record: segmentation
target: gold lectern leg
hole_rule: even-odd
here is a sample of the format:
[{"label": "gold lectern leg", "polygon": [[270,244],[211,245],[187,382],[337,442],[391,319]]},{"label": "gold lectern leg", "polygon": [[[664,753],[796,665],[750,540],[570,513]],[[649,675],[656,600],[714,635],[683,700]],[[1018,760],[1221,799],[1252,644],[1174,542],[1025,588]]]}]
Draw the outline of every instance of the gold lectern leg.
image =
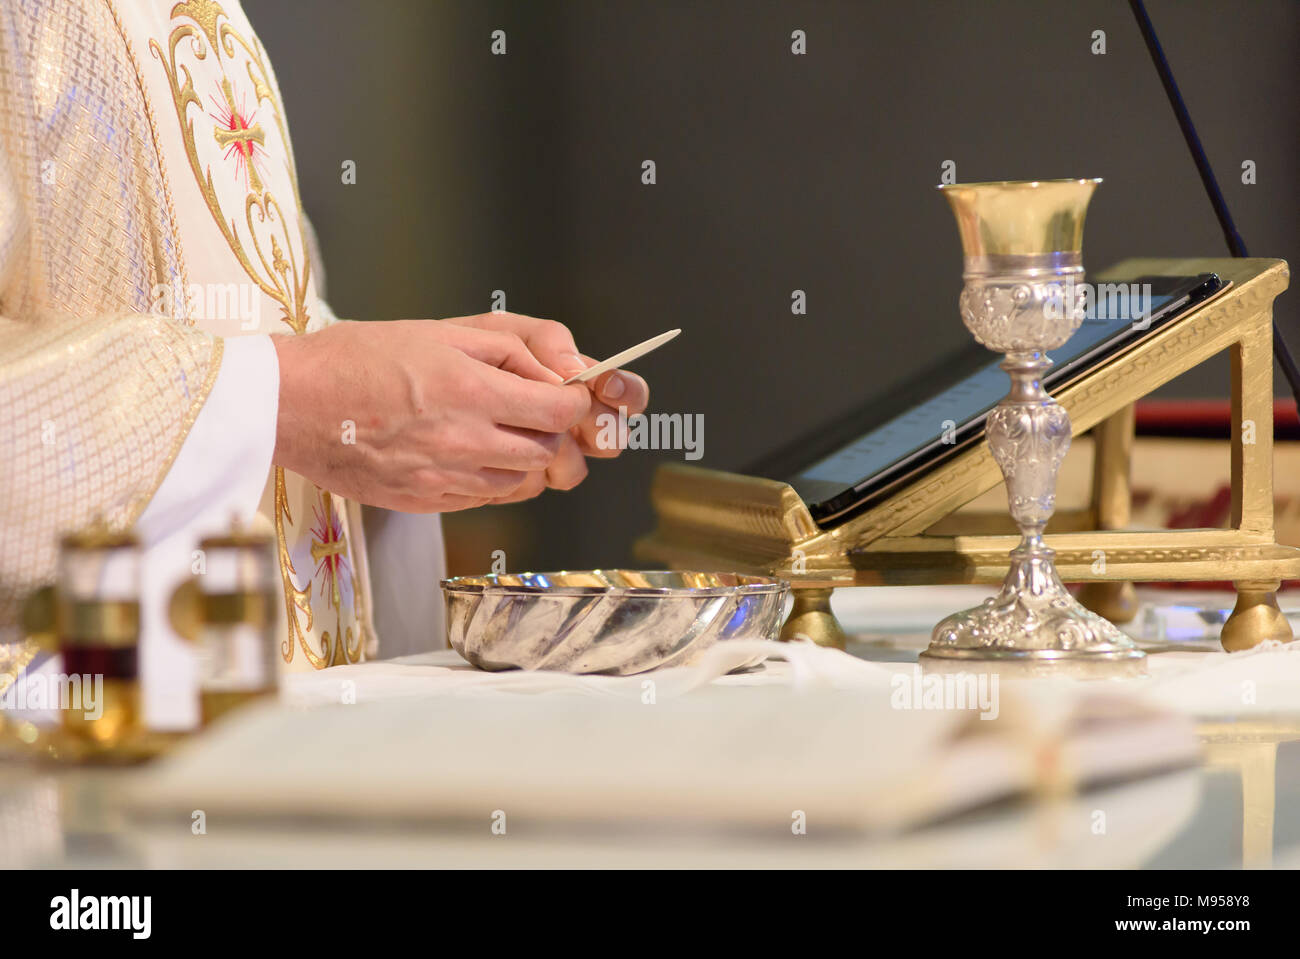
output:
[{"label": "gold lectern leg", "polygon": [[1126,623],[1135,619],[1139,609],[1139,604],[1136,589],[1133,583],[1128,581],[1090,581],[1081,586],[1077,594],[1077,599],[1084,607],[1113,622]]},{"label": "gold lectern leg", "polygon": [[1276,596],[1280,581],[1264,581],[1236,582],[1237,598],[1234,609],[1222,628],[1221,635],[1221,645],[1226,651],[1233,652],[1251,648],[1266,640],[1290,641],[1294,635],[1289,622],[1279,607]]},{"label": "gold lectern leg", "polygon": [[845,650],[846,634],[831,610],[830,601],[833,590],[829,588],[800,588],[796,586],[793,590],[793,605],[789,616],[783,625],[780,635],[781,642],[805,638],[819,645]]},{"label": "gold lectern leg", "polygon": [[1277,742],[1244,744],[1241,768],[1243,809],[1243,867],[1268,867],[1272,865],[1275,811]]},{"label": "gold lectern leg", "polygon": [[1205,743],[1206,766],[1232,771],[1240,778],[1242,802],[1242,865],[1247,868],[1270,867],[1273,857],[1276,792],[1276,768],[1278,740],[1266,739],[1261,741],[1241,740],[1210,741]]},{"label": "gold lectern leg", "polygon": [[[1135,404],[1129,404],[1100,423],[1093,429],[1094,449],[1092,488],[1092,506],[1098,530],[1119,530],[1128,526],[1131,514],[1131,459],[1135,433]],[[1082,605],[1112,622],[1127,623],[1136,618],[1139,607],[1135,586],[1129,581],[1093,581],[1084,584],[1076,597]]]}]

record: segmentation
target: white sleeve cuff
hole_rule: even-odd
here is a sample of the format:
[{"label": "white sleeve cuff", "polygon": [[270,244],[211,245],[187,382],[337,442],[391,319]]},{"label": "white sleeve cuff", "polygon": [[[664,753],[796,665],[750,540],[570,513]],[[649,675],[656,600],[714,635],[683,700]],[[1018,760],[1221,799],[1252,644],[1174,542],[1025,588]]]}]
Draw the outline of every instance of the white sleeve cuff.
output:
[{"label": "white sleeve cuff", "polygon": [[226,337],[220,369],[209,394],[163,482],[137,522],[137,532],[146,547],[184,531],[194,539],[206,533],[227,529],[233,514],[248,522],[258,508],[271,468],[275,444],[279,386],[278,357],[269,335]]}]

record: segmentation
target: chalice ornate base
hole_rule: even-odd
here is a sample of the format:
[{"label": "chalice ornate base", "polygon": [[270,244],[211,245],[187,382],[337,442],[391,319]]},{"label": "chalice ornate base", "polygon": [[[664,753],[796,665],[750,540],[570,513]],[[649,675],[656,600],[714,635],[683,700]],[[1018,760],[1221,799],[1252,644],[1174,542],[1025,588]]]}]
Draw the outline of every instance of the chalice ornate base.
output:
[{"label": "chalice ornate base", "polygon": [[1061,347],[1082,323],[1087,301],[1082,289],[1082,229],[1088,201],[1100,179],[964,184],[942,187],[957,217],[965,253],[964,286],[959,303],[964,323],[979,343],[1006,356],[1000,365],[1010,375],[1011,391],[988,415],[986,432],[990,450],[1005,478],[1010,512],[1022,535],[1021,543],[1010,553],[1011,565],[1000,592],[977,607],[948,616],[935,627],[930,646],[920,657],[927,669],[971,671],[976,668],[1100,677],[1142,673],[1146,656],[1120,629],[1076,601],[1060,580],[1042,533],[1055,508],[1056,475],[1071,442],[1069,414],[1043,389],[1041,378],[1051,363],[1045,351]]}]

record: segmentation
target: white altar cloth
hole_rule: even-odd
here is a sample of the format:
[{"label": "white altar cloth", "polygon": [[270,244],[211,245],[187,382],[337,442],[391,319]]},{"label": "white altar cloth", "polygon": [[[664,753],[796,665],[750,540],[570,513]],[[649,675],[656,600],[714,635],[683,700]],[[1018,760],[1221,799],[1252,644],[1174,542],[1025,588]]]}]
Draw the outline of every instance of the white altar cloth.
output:
[{"label": "white altar cloth", "polygon": [[[848,654],[800,644],[746,642],[718,644],[694,665],[627,677],[567,675],[558,673],[513,671],[490,673],[472,667],[450,649],[288,677],[281,698],[298,708],[345,702],[371,702],[394,698],[506,694],[539,695],[569,693],[635,701],[645,696],[650,682],[657,698],[680,696],[707,685],[732,686],[779,685],[806,692],[819,688],[873,689],[889,693],[894,676],[914,672],[917,663],[909,657],[901,661],[888,654],[912,649],[922,638],[906,635],[893,642],[850,642]],[[1200,719],[1300,713],[1300,639],[1287,644],[1265,643],[1253,650],[1230,654],[1221,651],[1189,649],[1186,645],[1148,643],[1148,676],[1107,681],[1103,685],[1132,694]],[[1063,679],[1032,681],[1035,688],[1087,688],[1098,683]],[[754,654],[765,651],[773,657],[755,670],[734,674],[728,672]],[[883,653],[887,661],[871,661]]]}]

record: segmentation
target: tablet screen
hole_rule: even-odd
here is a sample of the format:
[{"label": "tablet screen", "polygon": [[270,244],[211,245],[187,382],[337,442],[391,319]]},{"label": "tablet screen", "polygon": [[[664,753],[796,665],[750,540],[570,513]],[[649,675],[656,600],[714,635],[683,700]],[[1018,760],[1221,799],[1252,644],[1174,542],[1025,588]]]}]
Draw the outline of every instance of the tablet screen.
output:
[{"label": "tablet screen", "polygon": [[[789,481],[819,519],[845,511],[871,495],[873,488],[924,465],[927,458],[939,461],[954,450],[958,439],[982,432],[984,416],[1008,393],[1009,377],[999,366],[1001,356],[973,345],[974,352],[962,352],[948,363],[948,375],[932,374],[931,392],[899,413],[886,412],[877,422],[867,422],[856,437],[797,471]],[[1186,311],[1221,286],[1216,276],[1195,277],[1147,277],[1118,285],[1120,293],[1097,297],[1089,306],[1079,329],[1064,346],[1051,354],[1055,364],[1045,381],[1049,389],[1099,363]],[[1149,325],[1134,325],[1133,315],[1149,316]],[[873,405],[885,408],[886,398]]]}]

